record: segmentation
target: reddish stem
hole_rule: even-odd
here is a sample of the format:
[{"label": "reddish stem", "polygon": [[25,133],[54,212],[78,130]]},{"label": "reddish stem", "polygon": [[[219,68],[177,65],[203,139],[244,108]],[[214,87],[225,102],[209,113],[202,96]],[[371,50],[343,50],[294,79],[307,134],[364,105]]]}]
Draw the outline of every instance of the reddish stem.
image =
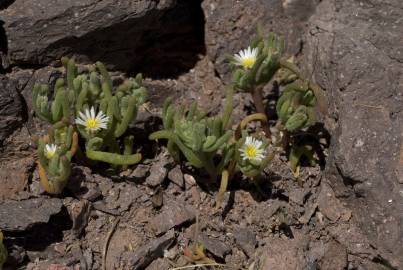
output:
[{"label": "reddish stem", "polygon": [[[267,116],[263,102],[263,96],[262,92],[263,88],[264,87],[258,86],[251,91],[253,102],[254,100],[255,107],[257,112],[260,113],[261,113]],[[270,138],[271,133],[270,131],[268,122],[262,122],[262,128],[265,133],[267,138]]]}]

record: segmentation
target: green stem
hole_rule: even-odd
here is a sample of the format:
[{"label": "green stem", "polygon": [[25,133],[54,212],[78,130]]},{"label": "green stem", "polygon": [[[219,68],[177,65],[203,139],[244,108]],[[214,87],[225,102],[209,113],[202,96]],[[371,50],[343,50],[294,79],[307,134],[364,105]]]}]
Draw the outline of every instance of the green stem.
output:
[{"label": "green stem", "polygon": [[227,129],[227,128],[229,125],[230,120],[233,109],[233,93],[234,91],[233,86],[228,86],[228,88],[226,90],[226,101],[223,114],[222,121],[223,129]]},{"label": "green stem", "polygon": [[256,114],[249,115],[242,120],[239,124],[235,132],[235,139],[238,140],[240,139],[242,130],[243,130],[246,128],[247,124],[253,121],[259,121],[263,124],[261,125],[267,124],[267,117],[265,114],[259,113],[254,113]]},{"label": "green stem", "polygon": [[161,130],[150,134],[149,139],[152,140],[164,139],[171,140],[175,143],[190,163],[194,166],[198,168],[202,168],[204,165],[203,161],[190,149],[185,145],[184,145],[178,137],[170,131],[165,130]]},{"label": "green stem", "polygon": [[[261,86],[256,86],[251,92],[253,101],[255,105],[256,109],[257,112],[262,114],[266,115],[265,106],[264,108],[263,99],[263,93],[262,95],[263,87]],[[262,122],[262,128],[265,133],[267,138],[270,138],[270,131],[269,127],[268,122]]]},{"label": "green stem", "polygon": [[216,209],[220,208],[224,193],[225,193],[227,189],[229,176],[229,172],[226,170],[225,169],[222,173],[221,177],[221,181],[219,190],[217,194],[216,201]]},{"label": "green stem", "polygon": [[215,167],[211,157],[205,156],[207,155],[203,152],[199,152],[198,155],[200,158],[203,164],[203,166],[206,170],[210,176],[212,180],[216,180],[217,174],[217,172],[216,167]]},{"label": "green stem", "polygon": [[130,165],[138,163],[141,159],[142,158],[141,154],[125,155],[118,154],[99,151],[95,151],[93,150],[87,149],[86,154],[89,159],[93,160],[100,161],[116,165]]}]

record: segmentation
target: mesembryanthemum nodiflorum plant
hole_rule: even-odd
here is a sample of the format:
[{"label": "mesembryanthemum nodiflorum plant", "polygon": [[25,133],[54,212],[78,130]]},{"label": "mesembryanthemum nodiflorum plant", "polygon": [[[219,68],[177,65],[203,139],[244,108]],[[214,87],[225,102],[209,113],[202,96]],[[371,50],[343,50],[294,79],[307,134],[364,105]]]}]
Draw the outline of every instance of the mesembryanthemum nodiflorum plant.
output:
[{"label": "mesembryanthemum nodiflorum plant", "polygon": [[[56,80],[53,93],[49,91],[49,86],[36,84],[33,91],[33,106],[36,116],[45,121],[54,125],[54,130],[62,122],[72,126],[79,133],[80,137],[85,139],[85,155],[89,160],[105,162],[117,166],[125,166],[137,163],[141,160],[141,154],[132,154],[133,142],[133,136],[125,135],[130,123],[135,120],[139,107],[146,101],[147,92],[142,83],[142,77],[140,73],[134,78],[130,78],[115,88],[108,71],[102,63],[98,62],[88,70],[78,74],[78,69],[73,59],[62,58],[62,62],[66,70],[65,78],[60,78]],[[50,144],[47,149],[45,145],[40,145],[40,151],[55,150],[56,157],[60,156],[58,175],[66,177],[68,170],[59,171],[62,168],[66,168],[70,166],[69,162],[71,157],[64,158],[65,153],[59,149],[59,145]],[[49,176],[56,173],[51,173],[50,168],[55,168],[46,165],[44,161],[40,163]],[[56,190],[52,193],[59,193],[60,190]],[[50,176],[49,183],[52,181]]]},{"label": "mesembryanthemum nodiflorum plant", "polygon": [[268,151],[269,142],[265,136],[253,136],[247,134],[246,130],[242,131],[242,136],[236,143],[236,154],[235,158],[238,169],[246,176],[252,178],[259,176],[266,167],[270,161],[272,157]]},{"label": "mesembryanthemum nodiflorum plant", "polygon": [[[198,109],[195,101],[186,111],[184,106],[175,107],[172,103],[172,99],[167,99],[164,105],[162,118],[163,120],[164,129],[153,133],[149,137],[151,140],[168,139],[167,147],[170,154],[177,160],[179,160],[181,152],[190,164],[197,168],[205,168],[212,178],[220,175],[232,156],[234,150],[228,146],[233,133],[229,125],[230,116],[232,111],[232,89],[228,89],[227,94],[226,105],[222,114],[214,117],[208,117]],[[221,155],[221,159],[219,163],[215,164],[214,159],[219,152]]]},{"label": "mesembryanthemum nodiflorum plant", "polygon": [[45,191],[51,194],[60,194],[66,185],[71,172],[71,160],[78,148],[78,136],[71,125],[69,125],[63,121],[56,123],[49,131],[49,134],[44,136],[38,140],[38,154],[39,162],[38,160],[39,173],[41,184]]},{"label": "mesembryanthemum nodiflorum plant", "polygon": [[233,72],[233,83],[236,89],[252,92],[258,86],[267,84],[273,77],[280,67],[280,60],[282,56],[284,48],[284,40],[273,33],[269,33],[267,37],[260,32],[256,38],[247,49],[241,51],[233,56],[230,61]]}]

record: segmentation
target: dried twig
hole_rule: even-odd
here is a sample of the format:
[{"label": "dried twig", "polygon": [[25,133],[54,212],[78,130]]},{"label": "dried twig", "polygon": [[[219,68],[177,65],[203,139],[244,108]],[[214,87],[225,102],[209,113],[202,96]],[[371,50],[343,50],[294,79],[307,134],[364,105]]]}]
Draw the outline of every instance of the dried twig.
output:
[{"label": "dried twig", "polygon": [[354,103],[354,106],[359,107],[363,107],[375,109],[379,109],[381,110],[386,109],[382,106],[377,106],[365,104],[356,103],[355,105]]},{"label": "dried twig", "polygon": [[116,229],[117,226],[120,221],[120,218],[116,218],[116,219],[113,224],[112,227],[108,233],[104,244],[102,255],[102,270],[106,270],[106,259],[107,251],[109,244],[111,238],[113,234]]},{"label": "dried twig", "polygon": [[207,264],[198,264],[185,266],[173,268],[169,269],[172,270],[176,270],[187,269],[200,267],[211,266],[215,266],[222,267],[226,266],[224,264],[214,263],[209,263]]}]

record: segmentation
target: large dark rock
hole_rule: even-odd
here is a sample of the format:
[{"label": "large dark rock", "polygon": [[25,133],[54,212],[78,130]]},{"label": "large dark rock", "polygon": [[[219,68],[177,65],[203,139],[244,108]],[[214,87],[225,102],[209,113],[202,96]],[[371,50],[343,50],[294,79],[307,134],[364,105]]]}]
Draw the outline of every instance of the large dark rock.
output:
[{"label": "large dark rock", "polygon": [[326,124],[332,135],[332,141],[326,177],[336,194],[340,198],[353,210],[353,220],[377,248],[379,253],[379,262],[385,265],[389,264],[396,269],[403,269],[403,160],[402,156],[403,110],[403,50],[402,43],[403,21],[403,3],[399,0],[348,1],[328,0],[321,3],[317,8],[316,15],[311,18],[307,40],[306,61],[309,65],[307,74],[313,72],[315,80],[327,90],[329,113]]},{"label": "large dark rock", "polygon": [[23,123],[24,117],[24,104],[22,99],[20,95],[17,90],[15,82],[11,80],[5,76],[0,76],[0,148],[2,145],[4,140],[19,127]]},{"label": "large dark rock", "polygon": [[122,1],[106,0],[102,1],[94,0],[75,1],[69,0],[16,0],[11,6],[0,12],[0,16],[4,23],[5,32],[8,42],[2,51],[7,53],[11,65],[23,65],[27,66],[52,64],[65,55],[74,55],[82,61],[104,61],[113,68],[124,70],[140,70],[162,76],[166,73],[170,74],[188,69],[197,61],[197,54],[203,52],[203,18],[200,6],[200,1],[171,0],[159,1],[143,0],[137,1],[126,0]]},{"label": "large dark rock", "polygon": [[0,9],[3,9],[8,7],[13,1],[14,0],[0,0]]},{"label": "large dark rock", "polygon": [[273,31],[284,36],[287,41],[287,53],[294,55],[299,53],[302,47],[302,40],[305,27],[308,20],[315,10],[318,0],[293,0],[289,1],[275,0],[206,0],[202,3],[206,21],[205,30],[207,54],[215,64],[217,70],[220,75],[228,80],[228,56],[238,52],[247,47],[251,39],[256,33],[256,26],[260,23],[266,32]]},{"label": "large dark rock", "polygon": [[47,223],[52,215],[54,215],[60,212],[62,207],[62,200],[55,198],[34,198],[30,199],[21,201],[8,201],[2,204],[0,208],[0,229],[7,232],[18,232],[26,230],[33,227],[34,225],[42,223]]}]

